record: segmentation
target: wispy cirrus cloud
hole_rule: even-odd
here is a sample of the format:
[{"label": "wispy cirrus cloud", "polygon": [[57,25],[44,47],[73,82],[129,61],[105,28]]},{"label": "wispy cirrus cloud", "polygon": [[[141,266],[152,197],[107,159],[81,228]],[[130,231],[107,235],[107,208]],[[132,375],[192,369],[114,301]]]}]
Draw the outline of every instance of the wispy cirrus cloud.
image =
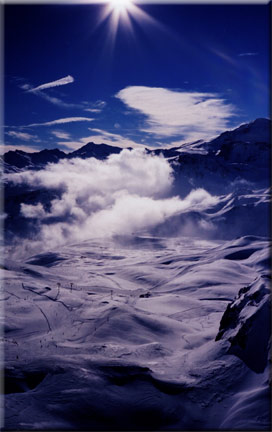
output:
[{"label": "wispy cirrus cloud", "polygon": [[256,56],[259,54],[256,52],[246,52],[242,53],[239,53],[238,55],[239,57],[250,56]]},{"label": "wispy cirrus cloud", "polygon": [[235,107],[227,102],[220,95],[213,93],[208,93],[181,91],[176,91],[162,88],[139,86],[129,86],[118,92],[115,96],[122,101],[129,107],[147,116],[141,130],[160,138],[174,136],[182,136],[185,141],[191,140],[211,138],[226,128],[229,120],[235,113]]},{"label": "wispy cirrus cloud", "polygon": [[114,145],[125,148],[130,147],[135,148],[140,147],[140,148],[144,147],[140,144],[129,138],[123,136],[119,134],[106,131],[101,129],[95,128],[89,128],[90,131],[95,133],[96,134],[91,137],[94,143],[100,143],[102,142],[106,144],[113,145]]},{"label": "wispy cirrus cloud", "polygon": [[18,140],[29,141],[34,141],[39,142],[40,140],[37,135],[33,135],[28,133],[22,132],[13,131],[10,131],[6,132],[6,135],[10,136],[8,137],[17,138]]},{"label": "wispy cirrus cloud", "polygon": [[50,95],[44,91],[50,89],[57,87],[69,84],[75,81],[71,75],[67,75],[66,77],[46,83],[40,85],[36,87],[34,87],[28,83],[21,84],[20,87],[21,89],[25,90],[26,93],[30,93],[40,97],[55,105],[59,106],[63,108],[80,108],[84,107],[80,104],[68,103],[64,101],[57,97]]},{"label": "wispy cirrus cloud", "polygon": [[95,102],[90,104],[89,102],[85,101],[83,103],[86,107],[85,106],[84,111],[95,113],[99,113],[102,112],[103,108],[107,105],[105,101],[99,100],[98,100]]},{"label": "wispy cirrus cloud", "polygon": [[76,141],[59,141],[57,144],[60,146],[75,150],[90,142],[97,144],[105,144],[125,148],[131,147],[132,148],[142,148],[142,145],[132,140],[121,135],[109,132],[101,129],[93,128],[88,128],[92,133],[90,136],[83,137]]},{"label": "wispy cirrus cloud", "polygon": [[65,117],[67,118],[62,118],[46,122],[40,123],[33,123],[28,125],[20,126],[20,128],[26,128],[44,126],[54,126],[54,125],[70,123],[75,122],[90,122],[94,120],[93,118],[83,117]]},{"label": "wispy cirrus cloud", "polygon": [[0,144],[0,153],[1,155],[9,151],[21,150],[22,151],[30,153],[37,152],[41,150],[40,148],[36,148],[31,146],[26,145],[22,145],[4,144],[6,145]]},{"label": "wispy cirrus cloud", "polygon": [[84,112],[85,111],[93,113],[100,113],[101,111],[101,109],[95,108],[84,108]]},{"label": "wispy cirrus cloud", "polygon": [[55,137],[59,139],[63,139],[67,140],[71,139],[71,137],[69,133],[62,131],[55,130],[51,131],[51,132]]},{"label": "wispy cirrus cloud", "polygon": [[86,101],[78,103],[72,103],[66,102],[52,94],[48,94],[45,90],[51,89],[57,87],[66,85],[75,82],[74,76],[68,75],[67,76],[57,80],[42,84],[36,87],[34,87],[28,83],[21,84],[18,86],[26,92],[26,93],[30,93],[42,98],[47,101],[53,104],[63,108],[76,108],[81,109],[88,112],[95,113],[100,113],[106,105],[106,102],[99,100],[95,102],[90,102]]},{"label": "wispy cirrus cloud", "polygon": [[74,78],[70,75],[67,75],[67,76],[60,79],[45,83],[33,88],[30,88],[26,91],[29,92],[33,93],[39,91],[40,91],[51,88],[69,84],[74,82]]},{"label": "wispy cirrus cloud", "polygon": [[63,108],[82,108],[81,104],[68,103],[54,96],[49,95],[45,93],[42,91],[36,91],[34,94],[41,97],[42,98],[53,104]]}]

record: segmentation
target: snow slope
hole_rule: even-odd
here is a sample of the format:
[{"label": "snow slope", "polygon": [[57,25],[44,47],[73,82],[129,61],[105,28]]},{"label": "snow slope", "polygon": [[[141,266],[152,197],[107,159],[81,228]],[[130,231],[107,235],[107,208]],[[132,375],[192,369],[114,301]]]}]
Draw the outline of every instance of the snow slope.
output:
[{"label": "snow slope", "polygon": [[[5,348],[6,377],[6,406],[5,429],[10,430],[56,429],[121,430],[218,429],[226,425],[232,429],[269,429],[269,404],[267,354],[267,335],[259,340],[259,334],[268,319],[268,261],[269,253],[267,241],[263,238],[242,238],[238,241],[199,241],[186,238],[171,239],[145,236],[127,238],[121,237],[107,241],[88,241],[31,257],[24,262],[5,261],[6,290],[1,300],[5,302],[5,335],[1,342]],[[235,351],[235,340],[242,331],[246,342]],[[230,310],[235,310],[235,320],[229,319]]]},{"label": "snow slope", "polygon": [[5,254],[2,269],[5,287],[1,295],[3,333],[0,340],[5,357],[5,407],[3,425],[5,430],[270,430],[270,304],[270,246],[269,121],[259,118],[253,123],[225,133],[210,143],[201,142],[156,153],[116,149],[110,156],[108,148],[88,145],[71,158],[66,155],[50,164],[38,154],[26,165],[18,167],[22,154],[14,165],[10,164],[4,177],[5,191]]}]

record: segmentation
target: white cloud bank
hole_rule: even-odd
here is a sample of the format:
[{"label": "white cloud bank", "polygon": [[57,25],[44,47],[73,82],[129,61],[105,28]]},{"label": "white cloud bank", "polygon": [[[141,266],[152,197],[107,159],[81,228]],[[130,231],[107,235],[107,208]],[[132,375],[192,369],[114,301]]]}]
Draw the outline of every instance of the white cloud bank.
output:
[{"label": "white cloud bank", "polygon": [[54,81],[39,85],[38,87],[28,89],[27,92],[31,92],[33,93],[47,89],[60,86],[69,84],[74,82],[74,78],[71,76],[69,75],[65,77]]},{"label": "white cloud bank", "polygon": [[128,106],[146,115],[146,121],[142,131],[154,134],[159,137],[165,137],[181,135],[184,137],[184,141],[190,141],[210,138],[226,129],[228,120],[234,115],[234,106],[227,103],[224,99],[213,93],[206,93],[182,91],[175,91],[163,88],[148,87],[142,86],[130,86],[118,92],[116,96]]},{"label": "white cloud bank", "polygon": [[63,192],[61,198],[52,200],[50,211],[44,209],[43,203],[32,205],[22,204],[21,211],[25,218],[34,218],[40,221],[40,234],[30,247],[36,248],[49,249],[65,243],[81,241],[97,237],[110,236],[116,234],[127,234],[151,228],[164,221],[175,214],[192,210],[201,211],[215,205],[219,200],[202,189],[194,190],[183,200],[178,197],[165,198],[170,191],[173,179],[172,169],[167,160],[161,157],[147,154],[141,149],[123,150],[119,155],[111,155],[107,160],[102,161],[92,158],[84,160],[80,159],[63,160],[56,164],[49,165],[46,169],[35,172],[24,172],[7,175],[9,180],[17,184],[24,183],[39,188],[58,189]]}]

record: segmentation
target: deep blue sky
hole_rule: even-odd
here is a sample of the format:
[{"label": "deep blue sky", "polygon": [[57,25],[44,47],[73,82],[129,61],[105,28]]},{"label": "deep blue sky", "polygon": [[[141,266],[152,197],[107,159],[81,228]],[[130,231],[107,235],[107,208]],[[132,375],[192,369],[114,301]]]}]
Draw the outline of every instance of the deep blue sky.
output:
[{"label": "deep blue sky", "polygon": [[[91,137],[97,136],[97,141],[117,143],[121,137],[131,145],[133,141],[140,144],[159,146],[194,139],[216,135],[221,129],[232,128],[241,123],[269,115],[269,5],[143,5],[138,7],[152,18],[149,22],[131,12],[132,32],[121,20],[114,44],[109,19],[97,27],[99,17],[105,9],[105,5],[33,5],[5,5],[5,141],[6,145],[26,146],[35,148],[58,147],[63,149],[80,147]],[[26,92],[27,85],[31,88],[69,76],[73,77],[74,81],[66,85],[52,87],[38,92]],[[78,117],[92,118],[92,121],[78,121],[49,125],[22,127],[32,124],[51,122],[57,119]],[[175,95],[179,95],[186,96],[189,92],[188,106],[182,99],[175,101]],[[214,111],[222,113],[222,119],[213,123]],[[212,100],[208,108],[202,102],[206,99]],[[135,87],[132,93],[124,89],[131,86]],[[149,88],[158,88],[153,94],[149,93]],[[123,89],[122,98],[114,97]],[[191,95],[201,93],[200,100]],[[85,108],[98,110],[95,112],[86,111]],[[220,101],[217,111],[215,99]],[[142,87],[142,92],[138,93],[138,86]],[[51,98],[58,98],[58,103]]]}]

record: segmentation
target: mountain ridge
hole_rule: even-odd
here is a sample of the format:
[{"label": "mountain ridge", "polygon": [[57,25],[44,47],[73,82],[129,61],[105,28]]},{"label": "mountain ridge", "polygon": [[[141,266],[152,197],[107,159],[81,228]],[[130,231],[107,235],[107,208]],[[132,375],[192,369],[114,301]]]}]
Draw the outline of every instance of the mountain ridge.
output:
[{"label": "mountain ridge", "polygon": [[[211,157],[216,156],[229,162],[237,163],[255,161],[260,158],[259,149],[263,150],[268,153],[270,149],[271,120],[264,118],[258,118],[251,122],[243,124],[232,130],[223,132],[217,137],[208,142],[203,142],[199,145],[205,150],[203,156],[207,154]],[[106,159],[109,155],[120,153],[124,148],[103,143],[99,144],[89,142],[80,148],[71,152],[66,153],[57,148],[51,149],[45,149],[31,153],[17,149],[6,152],[1,158],[4,163],[4,172],[15,172],[22,169],[38,169],[42,168],[49,163],[56,163],[63,159],[71,159],[77,157],[84,159],[91,157],[101,160]],[[201,152],[195,150],[195,143],[189,143],[184,146],[169,148],[144,149],[149,153],[160,154],[167,158],[174,158],[183,159],[185,154],[201,154]],[[265,154],[263,159],[267,161],[267,154]],[[131,151],[131,146],[127,148]]]}]

